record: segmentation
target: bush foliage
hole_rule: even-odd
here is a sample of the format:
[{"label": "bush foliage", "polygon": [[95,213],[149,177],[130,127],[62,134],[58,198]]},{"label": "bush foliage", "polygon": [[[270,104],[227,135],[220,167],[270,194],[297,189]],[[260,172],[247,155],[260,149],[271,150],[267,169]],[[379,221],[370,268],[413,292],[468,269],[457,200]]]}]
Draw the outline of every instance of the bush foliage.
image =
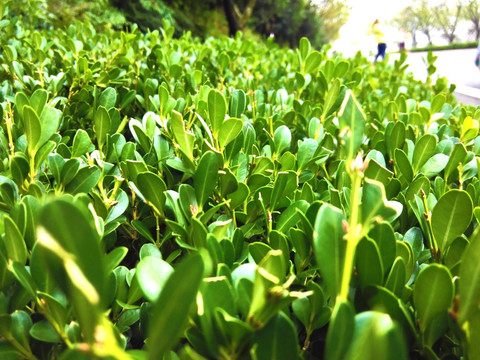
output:
[{"label": "bush foliage", "polygon": [[[296,50],[281,48],[272,41],[256,42],[237,37],[199,40],[188,34],[174,40],[172,26],[142,34],[135,25],[127,33],[108,29],[98,33],[91,24],[76,22],[64,30],[30,23],[27,18],[9,18],[6,10],[0,20],[0,118],[0,303],[0,354],[2,359],[203,359],[278,359],[315,358],[340,359],[475,358],[480,335],[479,228],[480,183],[478,174],[480,110],[457,103],[446,78],[418,82],[406,71],[405,54],[391,65],[382,62],[372,65],[360,54],[351,59],[327,56],[326,49],[315,50],[307,39],[301,39]],[[430,53],[426,59],[430,76],[435,72],[435,57]]]}]

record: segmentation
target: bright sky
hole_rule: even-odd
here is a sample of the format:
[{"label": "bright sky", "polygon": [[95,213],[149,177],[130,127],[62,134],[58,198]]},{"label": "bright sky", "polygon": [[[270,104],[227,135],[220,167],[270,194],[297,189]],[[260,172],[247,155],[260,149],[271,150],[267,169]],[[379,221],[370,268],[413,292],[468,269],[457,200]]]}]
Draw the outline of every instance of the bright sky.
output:
[{"label": "bright sky", "polygon": [[364,47],[371,46],[372,42],[374,43],[374,38],[367,35],[368,28],[377,18],[384,22],[388,22],[412,2],[412,0],[348,0],[351,7],[349,19],[346,24],[340,29],[340,38],[333,47],[345,53],[354,53],[359,50],[368,51]]}]

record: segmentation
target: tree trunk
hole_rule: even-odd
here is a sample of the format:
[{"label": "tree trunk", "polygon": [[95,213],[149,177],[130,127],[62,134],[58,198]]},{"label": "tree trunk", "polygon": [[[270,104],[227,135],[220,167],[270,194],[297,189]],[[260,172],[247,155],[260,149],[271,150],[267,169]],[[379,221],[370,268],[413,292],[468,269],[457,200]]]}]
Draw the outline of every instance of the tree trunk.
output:
[{"label": "tree trunk", "polygon": [[224,9],[229,29],[229,34],[230,36],[234,36],[240,29],[237,16],[236,16],[234,8],[233,0],[223,0]]},{"label": "tree trunk", "polygon": [[243,31],[248,21],[252,14],[254,6],[255,6],[256,0],[249,0],[242,14],[238,7],[233,0],[223,0],[224,9],[228,24],[229,28],[229,32],[230,36],[234,36],[237,31]]}]

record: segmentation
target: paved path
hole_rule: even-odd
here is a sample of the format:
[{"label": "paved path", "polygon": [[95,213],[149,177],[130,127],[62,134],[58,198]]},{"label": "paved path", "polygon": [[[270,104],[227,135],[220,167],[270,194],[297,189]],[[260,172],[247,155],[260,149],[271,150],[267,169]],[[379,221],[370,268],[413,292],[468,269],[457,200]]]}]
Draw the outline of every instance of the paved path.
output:
[{"label": "paved path", "polygon": [[[463,49],[461,50],[451,50],[437,51],[432,54],[438,57],[435,63],[437,70],[435,75],[446,77],[450,83],[456,84],[456,89],[455,94],[458,100],[465,104],[480,105],[480,70],[475,66],[474,61],[477,51],[476,49]],[[412,71],[416,78],[420,80],[424,80],[428,76],[424,59],[426,59],[427,53],[423,52],[418,53],[409,53],[407,61],[409,65],[408,71]],[[390,54],[390,62],[398,58],[399,54]]]}]

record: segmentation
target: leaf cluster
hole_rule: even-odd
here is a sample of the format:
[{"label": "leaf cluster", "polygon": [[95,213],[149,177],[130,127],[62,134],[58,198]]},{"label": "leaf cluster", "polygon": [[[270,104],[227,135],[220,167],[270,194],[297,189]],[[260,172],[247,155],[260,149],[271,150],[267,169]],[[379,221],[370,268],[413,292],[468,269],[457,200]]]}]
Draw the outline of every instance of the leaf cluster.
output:
[{"label": "leaf cluster", "polygon": [[[0,357],[16,359],[136,359],[219,358],[228,359],[367,358],[474,358],[479,338],[479,231],[480,181],[478,175],[480,111],[457,104],[446,78],[418,82],[406,71],[405,54],[391,66],[382,61],[373,66],[359,54],[351,59],[327,56],[326,50],[317,50],[303,37],[295,49],[282,49],[271,41],[255,42],[240,37],[199,40],[188,34],[174,40],[172,26],[142,34],[135,25],[129,31],[97,30],[88,23],[77,23],[65,29],[45,29],[3,17],[0,62],[0,303]],[[426,60],[430,76],[435,72],[435,57],[430,53]]]}]

